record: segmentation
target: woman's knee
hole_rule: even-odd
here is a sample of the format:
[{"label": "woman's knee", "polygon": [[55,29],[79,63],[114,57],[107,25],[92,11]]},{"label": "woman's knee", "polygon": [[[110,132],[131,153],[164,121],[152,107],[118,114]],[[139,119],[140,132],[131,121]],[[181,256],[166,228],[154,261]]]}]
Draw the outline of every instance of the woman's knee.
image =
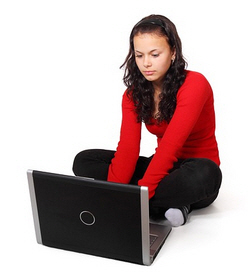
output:
[{"label": "woman's knee", "polygon": [[201,159],[202,164],[201,165],[201,171],[204,177],[205,178],[209,180],[209,182],[213,182],[215,186],[215,191],[219,190],[222,180],[222,175],[221,171],[219,167],[216,163],[209,159]]},{"label": "woman's knee", "polygon": [[185,161],[184,162],[184,166],[186,166],[186,169],[191,170],[191,176],[198,184],[201,183],[206,189],[207,185],[209,190],[213,195],[216,191],[218,191],[221,185],[222,178],[222,174],[220,169],[218,165],[216,163],[209,159],[203,158],[192,158]]},{"label": "woman's knee", "polygon": [[94,177],[98,172],[100,169],[100,173],[105,170],[106,171],[111,161],[111,160],[114,156],[114,151],[99,149],[88,149],[78,153],[75,157],[73,163],[73,168],[72,168],[75,175],[82,176],[87,176]]},{"label": "woman's knee", "polygon": [[78,176],[82,174],[83,166],[85,162],[86,159],[88,159],[88,157],[90,154],[91,150],[86,150],[79,152],[75,157],[73,163],[73,165],[72,169],[75,175],[79,175]]}]

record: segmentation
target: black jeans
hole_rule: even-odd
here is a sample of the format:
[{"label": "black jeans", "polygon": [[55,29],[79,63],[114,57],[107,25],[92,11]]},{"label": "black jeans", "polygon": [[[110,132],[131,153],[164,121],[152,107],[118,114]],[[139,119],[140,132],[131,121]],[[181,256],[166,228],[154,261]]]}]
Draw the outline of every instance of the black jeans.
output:
[{"label": "black jeans", "polygon": [[[221,184],[222,178],[222,174],[218,165],[209,159],[203,158],[190,158],[183,160],[179,160],[174,165],[173,169],[169,171],[168,175],[162,179],[157,188],[154,196],[149,202],[151,215],[162,215],[168,208],[178,208],[184,206],[189,206],[190,210],[207,207],[217,198]],[[81,151],[75,158],[73,165],[73,171],[75,175],[80,176],[90,177],[101,180],[107,180],[108,170],[111,160],[114,156],[115,151],[96,149]],[[139,157],[134,174],[130,182],[132,184],[137,185],[138,181],[142,178],[152,158],[153,157]]]}]

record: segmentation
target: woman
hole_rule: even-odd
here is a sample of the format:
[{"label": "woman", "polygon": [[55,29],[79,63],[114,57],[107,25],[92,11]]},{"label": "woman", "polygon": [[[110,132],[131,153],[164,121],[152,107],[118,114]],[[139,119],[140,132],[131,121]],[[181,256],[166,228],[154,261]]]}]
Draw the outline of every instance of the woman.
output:
[{"label": "woman", "polygon": [[[127,88],[122,101],[122,121],[120,139],[116,152],[104,150],[87,150],[79,153],[74,160],[73,170],[76,175],[87,176],[119,183],[128,183],[148,187],[149,195],[150,215],[155,216],[165,216],[173,226],[179,226],[186,223],[189,214],[193,209],[204,208],[211,204],[217,197],[221,183],[222,175],[219,167],[220,163],[218,149],[215,134],[215,119],[213,93],[209,83],[204,76],[198,73],[185,70],[186,63],[182,54],[182,45],[174,24],[164,16],[156,15],[151,15],[144,18],[134,26],[130,36],[130,47],[128,55],[124,63],[121,67],[125,66],[124,82]],[[157,136],[157,148],[155,153],[151,158],[139,157],[142,121],[150,132]]]}]

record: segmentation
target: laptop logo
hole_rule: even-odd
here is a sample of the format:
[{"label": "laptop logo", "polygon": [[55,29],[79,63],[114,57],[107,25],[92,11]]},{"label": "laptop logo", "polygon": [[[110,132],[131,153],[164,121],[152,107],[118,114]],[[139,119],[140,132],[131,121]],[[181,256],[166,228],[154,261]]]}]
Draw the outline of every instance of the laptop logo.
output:
[{"label": "laptop logo", "polygon": [[79,216],[82,223],[88,226],[90,226],[94,224],[96,220],[95,221],[95,217],[91,212],[87,211],[83,211],[79,214],[81,215]]}]

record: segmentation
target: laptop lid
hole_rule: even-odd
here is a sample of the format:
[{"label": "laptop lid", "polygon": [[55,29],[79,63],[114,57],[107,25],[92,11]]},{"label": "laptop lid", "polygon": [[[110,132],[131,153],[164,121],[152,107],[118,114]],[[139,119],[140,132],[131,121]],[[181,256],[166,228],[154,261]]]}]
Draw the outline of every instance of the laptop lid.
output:
[{"label": "laptop lid", "polygon": [[37,242],[47,246],[126,261],[142,264],[150,265],[149,226],[148,192],[147,188],[131,185],[123,185],[104,181],[100,181],[79,177],[62,175],[36,171],[28,171],[28,177]]}]

